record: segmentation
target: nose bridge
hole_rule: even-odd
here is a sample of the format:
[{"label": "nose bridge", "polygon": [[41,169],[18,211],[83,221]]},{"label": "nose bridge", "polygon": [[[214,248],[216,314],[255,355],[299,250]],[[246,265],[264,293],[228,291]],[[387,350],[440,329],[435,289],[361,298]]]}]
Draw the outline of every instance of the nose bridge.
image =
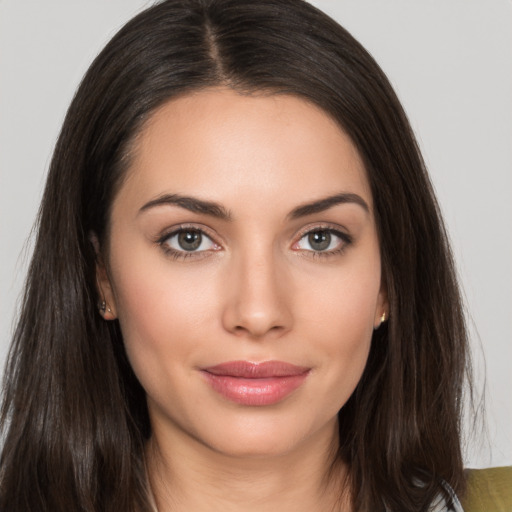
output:
[{"label": "nose bridge", "polygon": [[271,332],[281,333],[287,330],[291,325],[291,314],[288,293],[286,289],[286,272],[280,268],[279,259],[271,245],[253,244],[245,249],[241,249],[234,254],[227,285],[229,289],[229,296],[224,314],[225,327],[229,330],[239,334],[244,333],[254,337],[261,337]]}]

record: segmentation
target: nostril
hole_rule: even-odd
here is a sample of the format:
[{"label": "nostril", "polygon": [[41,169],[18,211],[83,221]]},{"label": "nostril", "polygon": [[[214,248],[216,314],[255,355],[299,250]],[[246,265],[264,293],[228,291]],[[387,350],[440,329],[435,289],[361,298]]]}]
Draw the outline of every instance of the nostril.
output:
[{"label": "nostril", "polygon": [[244,336],[256,339],[265,337],[272,334],[274,335],[278,335],[286,330],[285,325],[272,325],[270,326],[261,324],[257,325],[252,324],[247,326],[241,325],[237,325],[233,327],[232,332],[236,335],[240,336]]},{"label": "nostril", "polygon": [[[238,267],[238,279],[231,278],[232,285],[223,304],[222,321],[224,328],[228,331],[240,337],[261,338],[270,334],[275,337],[288,330],[292,323],[292,307],[293,301],[286,291],[290,288],[283,283],[283,279],[278,279],[274,270],[266,268],[255,273],[254,268],[246,262]],[[255,260],[250,260],[255,264]],[[252,269],[249,273],[248,268]]]}]

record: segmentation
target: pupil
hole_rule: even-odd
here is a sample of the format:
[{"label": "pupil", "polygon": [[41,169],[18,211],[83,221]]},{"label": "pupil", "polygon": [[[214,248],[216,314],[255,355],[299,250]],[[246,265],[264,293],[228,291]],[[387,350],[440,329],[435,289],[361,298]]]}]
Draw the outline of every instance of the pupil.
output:
[{"label": "pupil", "polygon": [[186,251],[192,251],[196,249],[200,246],[202,240],[201,233],[196,231],[185,231],[178,234],[178,242],[181,248]]},{"label": "pupil", "polygon": [[314,250],[321,251],[325,250],[329,247],[331,240],[331,234],[327,231],[315,231],[317,232],[309,233],[308,240],[311,246]]}]

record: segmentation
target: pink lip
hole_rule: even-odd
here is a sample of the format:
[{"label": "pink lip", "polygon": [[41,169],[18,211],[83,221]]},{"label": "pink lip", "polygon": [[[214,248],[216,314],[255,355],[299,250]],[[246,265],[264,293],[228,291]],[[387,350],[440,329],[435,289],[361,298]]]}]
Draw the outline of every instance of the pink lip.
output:
[{"label": "pink lip", "polygon": [[269,405],[279,402],[289,395],[303,383],[309,373],[310,368],[298,366],[289,363],[278,361],[268,361],[260,363],[253,363],[246,361],[233,361],[202,369],[203,373],[214,390],[228,399],[239,404],[252,406]]}]

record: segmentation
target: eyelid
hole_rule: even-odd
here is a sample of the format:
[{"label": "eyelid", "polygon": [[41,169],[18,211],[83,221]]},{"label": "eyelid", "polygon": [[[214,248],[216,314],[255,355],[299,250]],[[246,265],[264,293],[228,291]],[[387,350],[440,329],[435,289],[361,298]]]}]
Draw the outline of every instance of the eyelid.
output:
[{"label": "eyelid", "polygon": [[306,235],[312,232],[319,231],[329,231],[335,234],[339,234],[342,238],[352,239],[351,234],[350,236],[347,229],[337,224],[325,223],[313,223],[307,225],[300,229],[295,237],[295,240],[298,241]]},{"label": "eyelid", "polygon": [[[176,259],[183,259],[193,257],[199,258],[206,257],[223,248],[223,243],[218,243],[219,236],[206,226],[192,223],[182,223],[161,231],[155,239],[155,243],[161,247],[168,255],[172,256]],[[321,223],[319,224],[309,224],[301,229],[294,238],[291,249],[298,253],[307,253],[311,257],[327,257],[342,253],[347,247],[353,243],[353,237],[349,234],[347,229],[341,226],[328,223]],[[168,239],[182,232],[187,230],[200,232],[204,236],[210,239],[216,248],[197,251],[176,250],[165,243]],[[298,248],[294,248],[304,237],[316,231],[327,231],[341,239],[340,247],[328,250],[320,251]]]},{"label": "eyelid", "polygon": [[307,253],[311,253],[315,256],[327,256],[340,253],[346,249],[349,245],[353,243],[353,237],[346,231],[349,231],[340,226],[327,223],[323,223],[319,224],[310,224],[301,229],[295,238],[295,240],[292,245],[292,250],[305,236],[318,231],[327,231],[341,239],[342,243],[340,248],[322,251],[318,251],[303,249],[300,248],[294,249],[298,252]]},{"label": "eyelid", "polygon": [[184,231],[190,230],[191,231],[197,231],[211,239],[218,245],[222,245],[215,240],[219,238],[212,230],[205,226],[192,223],[180,223],[180,224],[163,229],[156,237],[155,242],[163,242],[170,237]]},{"label": "eyelid", "polygon": [[[166,254],[171,256],[175,259],[183,259],[193,257],[201,258],[218,251],[222,249],[222,245],[217,242],[217,236],[212,234],[210,229],[205,226],[189,223],[183,223],[163,230],[156,238],[155,242]],[[170,239],[181,232],[194,231],[201,233],[201,235],[209,239],[215,247],[214,249],[209,249],[197,251],[189,251],[176,249],[165,243]]]}]

